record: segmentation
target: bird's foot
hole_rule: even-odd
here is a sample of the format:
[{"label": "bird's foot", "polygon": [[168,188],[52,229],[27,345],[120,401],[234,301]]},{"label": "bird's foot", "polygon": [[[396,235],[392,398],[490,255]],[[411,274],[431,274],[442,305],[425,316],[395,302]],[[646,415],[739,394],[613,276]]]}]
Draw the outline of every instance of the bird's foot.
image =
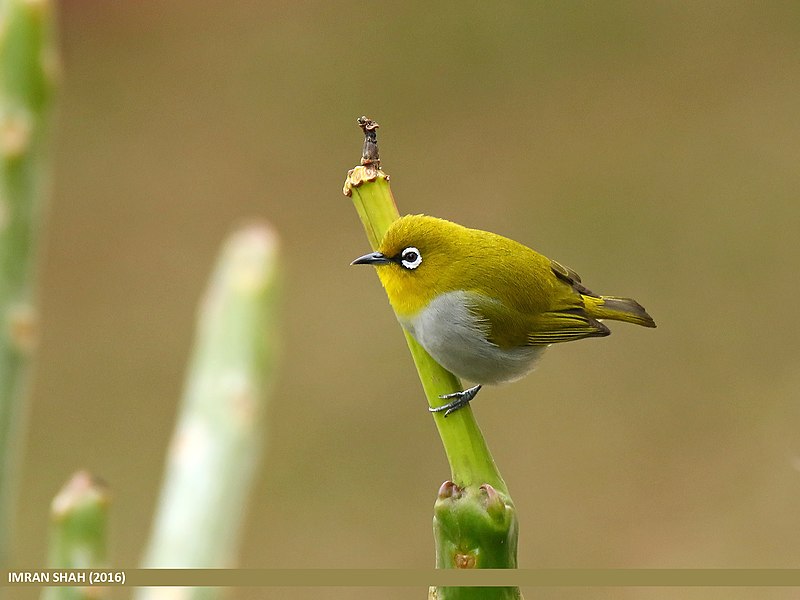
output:
[{"label": "bird's foot", "polygon": [[465,406],[475,397],[482,386],[481,385],[477,385],[466,390],[439,396],[440,399],[453,399],[451,402],[435,408],[429,408],[429,412],[439,412],[444,411],[444,417],[446,417],[453,412]]}]

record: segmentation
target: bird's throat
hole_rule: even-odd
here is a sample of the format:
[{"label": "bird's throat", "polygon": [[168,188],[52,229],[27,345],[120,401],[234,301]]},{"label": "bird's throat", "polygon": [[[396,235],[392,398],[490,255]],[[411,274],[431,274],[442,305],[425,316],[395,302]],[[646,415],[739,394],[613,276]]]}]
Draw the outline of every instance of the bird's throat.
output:
[{"label": "bird's throat", "polygon": [[393,273],[388,270],[397,267],[391,266],[376,269],[390,302],[397,316],[402,319],[411,318],[420,313],[431,301],[436,291],[424,286],[415,285],[412,277],[408,277],[401,273]]}]

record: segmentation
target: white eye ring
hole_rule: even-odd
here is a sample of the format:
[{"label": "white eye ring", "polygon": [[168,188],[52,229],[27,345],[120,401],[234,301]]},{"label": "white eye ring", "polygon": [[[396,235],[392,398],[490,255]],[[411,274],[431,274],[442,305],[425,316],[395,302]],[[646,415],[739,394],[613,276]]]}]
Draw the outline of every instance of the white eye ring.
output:
[{"label": "white eye ring", "polygon": [[401,254],[401,263],[403,267],[412,270],[417,268],[422,263],[422,256],[419,250],[415,247],[407,247]]}]

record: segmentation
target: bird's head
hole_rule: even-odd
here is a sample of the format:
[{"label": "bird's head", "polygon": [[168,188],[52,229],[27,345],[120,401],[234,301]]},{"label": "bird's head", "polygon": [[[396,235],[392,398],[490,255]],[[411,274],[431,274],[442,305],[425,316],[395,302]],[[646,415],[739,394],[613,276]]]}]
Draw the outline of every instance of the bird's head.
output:
[{"label": "bird's head", "polygon": [[395,221],[387,231],[377,251],[357,258],[351,264],[370,264],[375,266],[392,305],[400,316],[414,315],[438,295],[461,288],[459,262],[463,254],[460,249],[464,237],[469,230],[452,222],[424,215],[407,215]]}]

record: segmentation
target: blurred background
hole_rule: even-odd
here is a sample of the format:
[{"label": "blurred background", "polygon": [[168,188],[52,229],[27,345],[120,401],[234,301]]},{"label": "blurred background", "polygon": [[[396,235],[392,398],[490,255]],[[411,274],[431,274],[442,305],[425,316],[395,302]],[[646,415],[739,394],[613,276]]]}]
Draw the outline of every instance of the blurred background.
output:
[{"label": "blurred background", "polygon": [[[53,187],[40,280],[44,332],[36,368],[14,545],[18,565],[41,566],[45,559],[49,502],[72,472],[83,467],[106,479],[113,491],[111,555],[116,566],[137,566],[146,541],[191,344],[197,303],[225,235],[249,219],[268,219],[282,236],[285,277],[280,381],[269,409],[267,452],[247,518],[239,565],[254,568],[425,568],[433,566],[432,504],[449,470],[405,343],[374,272],[348,263],[370,249],[350,201],[340,193],[347,170],[359,162],[363,137],[354,120],[363,113],[379,121],[381,155],[401,213],[424,212],[513,237],[576,269],[593,290],[636,297],[659,322],[656,331],[613,323],[612,337],[553,347],[535,374],[516,384],[484,390],[473,408],[515,501],[520,521],[520,567],[797,567],[800,560],[800,328],[792,302],[797,299],[800,219],[800,5],[792,2],[605,3],[121,2],[83,1],[60,4],[63,87],[60,95]],[[527,590],[527,598],[675,598],[676,589]],[[351,598],[357,589],[239,590],[231,598]],[[752,590],[680,590],[684,598],[752,598]],[[424,598],[425,589],[375,590],[383,598]],[[759,598],[790,598],[792,592],[774,588]]]}]

